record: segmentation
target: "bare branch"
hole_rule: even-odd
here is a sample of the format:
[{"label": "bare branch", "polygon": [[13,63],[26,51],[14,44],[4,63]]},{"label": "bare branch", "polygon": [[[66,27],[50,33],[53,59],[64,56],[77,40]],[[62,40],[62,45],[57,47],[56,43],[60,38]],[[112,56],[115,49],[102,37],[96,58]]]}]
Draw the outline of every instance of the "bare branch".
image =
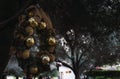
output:
[{"label": "bare branch", "polygon": [[57,60],[57,62],[59,62],[63,64],[65,66],[73,70],[74,70],[70,65],[60,60]]}]

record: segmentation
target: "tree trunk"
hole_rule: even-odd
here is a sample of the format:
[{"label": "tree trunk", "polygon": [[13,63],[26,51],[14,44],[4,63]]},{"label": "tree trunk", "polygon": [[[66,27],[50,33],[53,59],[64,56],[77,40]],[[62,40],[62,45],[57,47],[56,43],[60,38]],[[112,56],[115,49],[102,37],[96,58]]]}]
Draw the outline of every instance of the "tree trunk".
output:
[{"label": "tree trunk", "polygon": [[75,79],[80,79],[80,73],[79,69],[75,71]]},{"label": "tree trunk", "polygon": [[80,75],[79,74],[75,74],[75,79],[80,79]]}]

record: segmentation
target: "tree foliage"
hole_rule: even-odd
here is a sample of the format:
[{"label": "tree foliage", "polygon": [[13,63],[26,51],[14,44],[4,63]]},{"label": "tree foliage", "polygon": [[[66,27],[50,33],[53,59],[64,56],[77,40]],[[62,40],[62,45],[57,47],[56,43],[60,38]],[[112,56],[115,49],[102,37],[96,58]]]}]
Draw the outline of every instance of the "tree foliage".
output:
[{"label": "tree foliage", "polygon": [[[72,29],[70,29],[70,30],[66,32],[66,38],[61,37],[60,39],[59,37],[59,41],[60,43],[56,49],[56,54],[58,54],[58,61],[62,63],[64,63],[62,64],[72,69],[76,76],[76,79],[79,79],[79,75],[86,69],[90,69],[92,68],[94,63],[95,63],[95,61],[93,57],[93,40],[94,40],[89,33],[77,33]],[[68,62],[64,62],[64,60],[66,61]]]},{"label": "tree foliage", "polygon": [[119,41],[120,43],[119,34],[119,30],[114,30],[110,33],[106,35],[104,33],[99,36],[94,36],[89,32],[79,32],[75,30],[71,29],[67,31],[64,37],[59,35],[57,36],[58,38],[58,45],[56,51],[56,53],[58,57],[58,61],[62,63],[66,66],[72,69],[75,74],[76,78],[77,79],[79,79],[80,76],[79,75],[84,72],[84,71],[89,70],[95,69],[96,66],[101,66],[107,64],[111,65],[116,64],[118,64],[120,55],[119,50]]}]

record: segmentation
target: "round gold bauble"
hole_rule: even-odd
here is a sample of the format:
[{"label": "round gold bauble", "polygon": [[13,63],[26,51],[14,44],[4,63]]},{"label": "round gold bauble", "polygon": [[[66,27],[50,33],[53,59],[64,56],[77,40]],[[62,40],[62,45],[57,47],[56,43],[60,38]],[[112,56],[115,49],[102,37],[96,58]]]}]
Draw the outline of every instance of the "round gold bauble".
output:
[{"label": "round gold bauble", "polygon": [[32,27],[29,26],[25,28],[25,31],[30,35],[32,35],[34,31]]},{"label": "round gold bauble", "polygon": [[22,54],[22,58],[25,59],[29,58],[30,56],[30,50],[24,50]]},{"label": "round gold bauble", "polygon": [[30,12],[28,13],[29,17],[33,17],[34,13],[33,15],[33,12]]},{"label": "round gold bauble", "polygon": [[34,74],[38,73],[38,67],[37,66],[33,66],[31,67],[30,68],[30,73]]},{"label": "round gold bauble", "polygon": [[46,23],[42,21],[42,23],[41,21],[39,25],[40,29],[45,29],[47,25],[46,24]]},{"label": "round gold bauble", "polygon": [[29,37],[27,38],[25,43],[27,47],[29,47],[33,46],[35,42],[33,37]]},{"label": "round gold bauble", "polygon": [[33,17],[28,20],[31,26],[33,27],[38,26],[38,23]]},{"label": "round gold bauble", "polygon": [[43,65],[44,64],[46,64],[50,62],[50,57],[48,55],[45,55],[41,56],[41,57]]},{"label": "round gold bauble", "polygon": [[50,37],[48,40],[49,45],[55,45],[56,43],[56,39],[54,37]]}]

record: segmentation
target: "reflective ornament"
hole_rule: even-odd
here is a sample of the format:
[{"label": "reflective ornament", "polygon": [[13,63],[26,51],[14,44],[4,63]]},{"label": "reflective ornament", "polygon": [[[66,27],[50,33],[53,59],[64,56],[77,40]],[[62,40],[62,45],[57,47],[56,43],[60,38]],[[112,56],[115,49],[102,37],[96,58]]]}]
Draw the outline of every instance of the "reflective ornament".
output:
[{"label": "reflective ornament", "polygon": [[29,58],[30,54],[30,50],[24,50],[22,54],[22,58],[25,59]]},{"label": "reflective ornament", "polygon": [[32,27],[38,26],[38,23],[33,17],[29,19],[29,22]]},{"label": "reflective ornament", "polygon": [[46,64],[50,62],[50,57],[48,55],[45,55],[41,56],[41,57],[43,65],[44,64]]},{"label": "reflective ornament", "polygon": [[41,21],[39,25],[40,29],[45,29],[47,25],[46,24],[46,23],[42,21],[42,23]]},{"label": "reflective ornament", "polygon": [[28,37],[30,38],[27,38],[25,43],[27,47],[29,47],[33,46],[35,42],[33,37]]},{"label": "reflective ornament", "polygon": [[32,27],[29,26],[25,28],[25,31],[30,35],[32,35],[34,31]]},{"label": "reflective ornament", "polygon": [[34,74],[38,73],[38,67],[37,66],[33,66],[31,67],[30,68],[30,73]]},{"label": "reflective ornament", "polygon": [[54,37],[50,37],[48,40],[49,45],[55,45],[56,43],[56,39]]},{"label": "reflective ornament", "polygon": [[34,14],[31,12],[28,13],[29,17],[33,17]]}]

